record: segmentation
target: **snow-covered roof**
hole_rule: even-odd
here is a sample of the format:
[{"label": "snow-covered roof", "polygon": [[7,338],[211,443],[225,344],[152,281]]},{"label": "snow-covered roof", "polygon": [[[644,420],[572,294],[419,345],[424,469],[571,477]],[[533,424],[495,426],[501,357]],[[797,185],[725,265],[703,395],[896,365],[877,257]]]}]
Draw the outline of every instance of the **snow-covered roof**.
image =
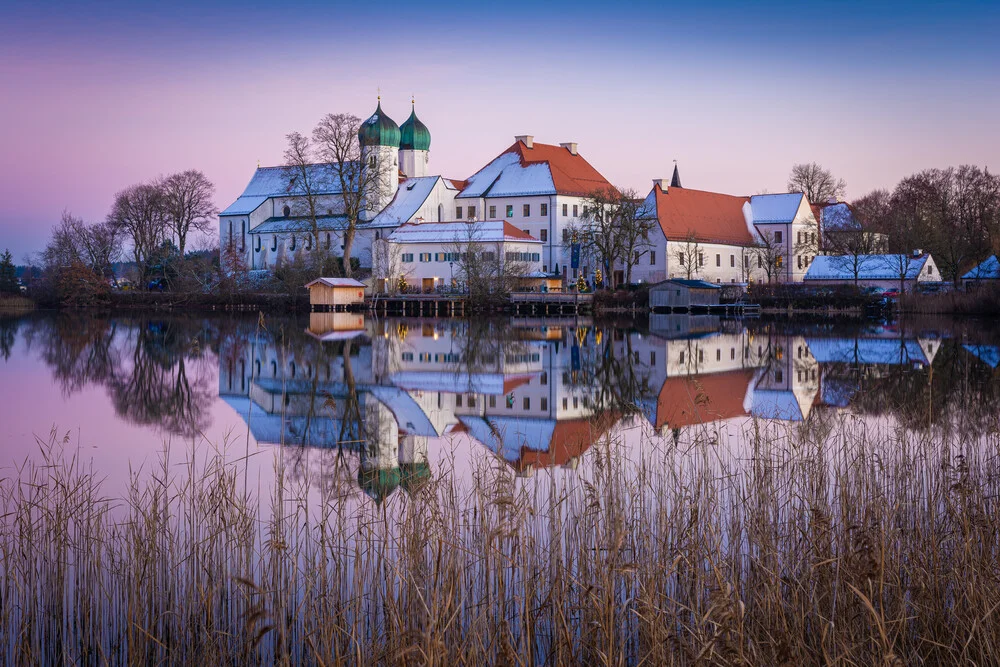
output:
[{"label": "snow-covered roof", "polygon": [[[288,233],[311,232],[313,228],[310,218],[296,217],[271,217],[249,231],[253,234],[274,233]],[[340,231],[347,228],[347,221],[346,216],[335,216],[317,216],[316,221],[319,231]]]},{"label": "snow-covered roof", "polygon": [[992,345],[974,345],[966,344],[962,346],[981,361],[994,369],[1000,367],[1000,346]]},{"label": "snow-covered roof", "polygon": [[505,381],[504,375],[500,373],[471,373],[457,370],[453,371],[400,371],[392,374],[391,381],[394,385],[410,390],[414,390],[434,392],[469,393],[491,395],[499,395],[504,393]]},{"label": "snow-covered roof", "polygon": [[748,393],[745,405],[750,409],[746,410],[754,416],[765,419],[793,421],[801,421],[804,417],[797,397],[791,390],[754,389]]},{"label": "snow-covered roof", "polygon": [[239,197],[236,201],[220,213],[220,216],[231,215],[245,215],[253,212],[268,199],[268,197],[259,195],[249,196],[244,196]]},{"label": "snow-covered roof", "polygon": [[438,244],[461,243],[492,243],[504,241],[512,241],[528,243],[543,243],[503,220],[492,220],[490,221],[464,222],[460,221],[436,223],[406,224],[399,227],[389,236],[389,240],[398,243],[433,243]]},{"label": "snow-covered roof", "polygon": [[839,232],[860,231],[862,227],[850,207],[845,201],[823,206],[820,210],[821,225],[824,232]]},{"label": "snow-covered roof", "polygon": [[856,276],[858,280],[898,280],[905,266],[905,279],[910,280],[918,277],[926,262],[930,259],[930,255],[913,256],[902,254],[889,254],[885,255],[866,255],[818,256],[814,257],[803,280],[854,280]]},{"label": "snow-covered roof", "polygon": [[340,277],[320,277],[306,284],[305,287],[309,288],[317,284],[322,284],[331,287],[340,287],[361,288],[365,287],[364,283],[352,278]]},{"label": "snow-covered roof", "polygon": [[504,197],[561,194],[586,196],[597,190],[614,187],[580,155],[563,146],[533,143],[530,148],[522,141],[516,140],[514,144],[468,179],[462,192],[458,194],[458,198],[489,197]]},{"label": "snow-covered roof", "polygon": [[810,352],[817,362],[822,364],[833,363],[893,365],[906,365],[915,362],[926,364],[930,361],[917,340],[913,339],[883,338],[806,338]]},{"label": "snow-covered roof", "polygon": [[786,193],[782,194],[771,194],[755,195],[750,198],[750,203],[752,211],[752,220],[754,224],[783,223],[789,223],[793,221],[797,213],[804,195],[800,193]]},{"label": "snow-covered roof", "polygon": [[[241,196],[264,196],[269,197],[302,195],[306,190],[300,170],[295,167],[283,166],[261,167],[257,169]],[[334,163],[320,163],[306,166],[306,177],[309,181],[311,193],[319,195],[328,194],[339,194],[341,191],[338,165]]]},{"label": "snow-covered roof", "polygon": [[374,227],[394,226],[411,221],[417,212],[427,199],[439,181],[443,181],[440,176],[430,176],[409,178],[401,183],[392,201],[367,224]]},{"label": "snow-covered roof", "polygon": [[988,258],[967,273],[963,275],[963,280],[995,280],[1000,279],[1000,262],[995,254]]},{"label": "snow-covered roof", "polygon": [[521,458],[523,449],[542,451],[549,449],[556,423],[553,419],[535,419],[520,417],[462,417],[462,422],[468,430],[470,436],[512,464]]}]

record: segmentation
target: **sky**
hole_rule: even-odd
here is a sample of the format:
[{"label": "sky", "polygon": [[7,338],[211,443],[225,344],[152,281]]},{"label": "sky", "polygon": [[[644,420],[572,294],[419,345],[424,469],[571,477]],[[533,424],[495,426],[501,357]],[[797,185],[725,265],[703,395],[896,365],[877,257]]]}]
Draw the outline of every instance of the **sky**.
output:
[{"label": "sky", "polygon": [[384,111],[399,124],[409,115],[411,95],[432,136],[430,170],[452,178],[465,179],[512,143],[514,135],[531,134],[541,143],[577,142],[581,153],[614,184],[647,192],[653,178],[668,178],[677,159],[684,187],[740,194],[783,191],[792,164],[817,161],[847,181],[849,199],[926,168],[972,163],[996,168],[1000,152],[1000,2],[751,2],[657,3],[532,2],[468,3],[214,2],[210,0],[158,3],[111,1],[0,3],[0,248],[9,247],[18,261],[40,250],[65,209],[91,222],[105,218],[116,190],[184,169],[200,169],[215,183],[220,209],[239,196],[257,165],[280,165],[287,132],[308,132],[326,112],[349,112],[363,118],[373,112],[380,91]]}]

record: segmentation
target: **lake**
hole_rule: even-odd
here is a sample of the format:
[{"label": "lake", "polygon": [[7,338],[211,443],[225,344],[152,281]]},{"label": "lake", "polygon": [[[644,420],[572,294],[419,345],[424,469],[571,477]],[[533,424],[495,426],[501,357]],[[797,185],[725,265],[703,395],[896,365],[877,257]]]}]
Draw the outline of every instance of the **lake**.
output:
[{"label": "lake", "polygon": [[[991,560],[999,549],[993,511],[1000,395],[1000,333],[983,323],[948,321],[877,322],[721,320],[712,316],[654,315],[632,323],[566,319],[375,319],[356,313],[316,313],[300,317],[62,312],[0,317],[0,426],[5,584],[0,626],[29,628],[7,645],[6,661],[117,658],[124,661],[349,662],[463,661],[590,662],[613,654],[629,665],[645,660],[726,662],[816,659],[825,653],[863,661],[886,655],[956,659],[955,623],[982,634],[989,592],[1000,590]],[[860,642],[872,608],[889,625],[897,612],[912,630]],[[935,565],[912,562],[934,539],[955,537],[947,522],[976,517],[951,549],[939,543]],[[941,592],[923,603],[912,587],[921,570]],[[950,620],[920,626],[921,604]],[[778,626],[793,637],[780,647],[767,639]],[[963,581],[974,573],[980,592],[962,592]],[[975,557],[959,547],[975,543]]]}]

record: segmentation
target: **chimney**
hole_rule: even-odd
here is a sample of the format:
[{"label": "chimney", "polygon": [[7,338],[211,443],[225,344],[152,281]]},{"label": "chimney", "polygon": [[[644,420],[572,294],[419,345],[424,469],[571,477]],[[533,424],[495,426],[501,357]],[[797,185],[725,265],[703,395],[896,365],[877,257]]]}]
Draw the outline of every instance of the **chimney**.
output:
[{"label": "chimney", "polygon": [[567,143],[561,143],[560,146],[566,149],[573,155],[577,155],[577,142],[569,142]]},{"label": "chimney", "polygon": [[664,179],[653,179],[652,181],[654,186],[659,186],[662,192],[666,193],[668,192],[670,179]]},{"label": "chimney", "polygon": [[524,144],[529,149],[533,148],[533,135],[516,135],[515,140]]},{"label": "chimney", "polygon": [[923,253],[922,249],[917,248],[912,251],[912,253],[914,258],[918,258],[922,256],[924,254]]}]

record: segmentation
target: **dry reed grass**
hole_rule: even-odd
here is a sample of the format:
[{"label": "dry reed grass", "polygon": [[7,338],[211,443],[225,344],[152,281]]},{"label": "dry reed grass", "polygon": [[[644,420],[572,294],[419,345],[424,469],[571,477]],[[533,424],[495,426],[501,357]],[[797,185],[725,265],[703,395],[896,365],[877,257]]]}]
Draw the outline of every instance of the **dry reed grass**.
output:
[{"label": "dry reed grass", "polygon": [[381,505],[358,501],[348,475],[329,470],[316,477],[288,475],[279,456],[269,497],[245,490],[242,465],[219,454],[174,465],[135,474],[123,498],[105,497],[100,476],[65,453],[58,438],[44,444],[42,459],[0,481],[0,629],[4,664],[425,664],[560,664],[615,665],[708,664],[998,664],[1000,631],[997,512],[998,483],[995,434],[974,446],[951,443],[945,434],[918,436],[846,418],[827,430],[751,422],[740,449],[727,447],[708,429],[686,448],[643,447],[632,457],[614,437],[596,444],[577,473],[520,480],[501,463],[487,459],[475,465],[471,479],[459,479],[445,470],[411,498],[398,493]]}]

